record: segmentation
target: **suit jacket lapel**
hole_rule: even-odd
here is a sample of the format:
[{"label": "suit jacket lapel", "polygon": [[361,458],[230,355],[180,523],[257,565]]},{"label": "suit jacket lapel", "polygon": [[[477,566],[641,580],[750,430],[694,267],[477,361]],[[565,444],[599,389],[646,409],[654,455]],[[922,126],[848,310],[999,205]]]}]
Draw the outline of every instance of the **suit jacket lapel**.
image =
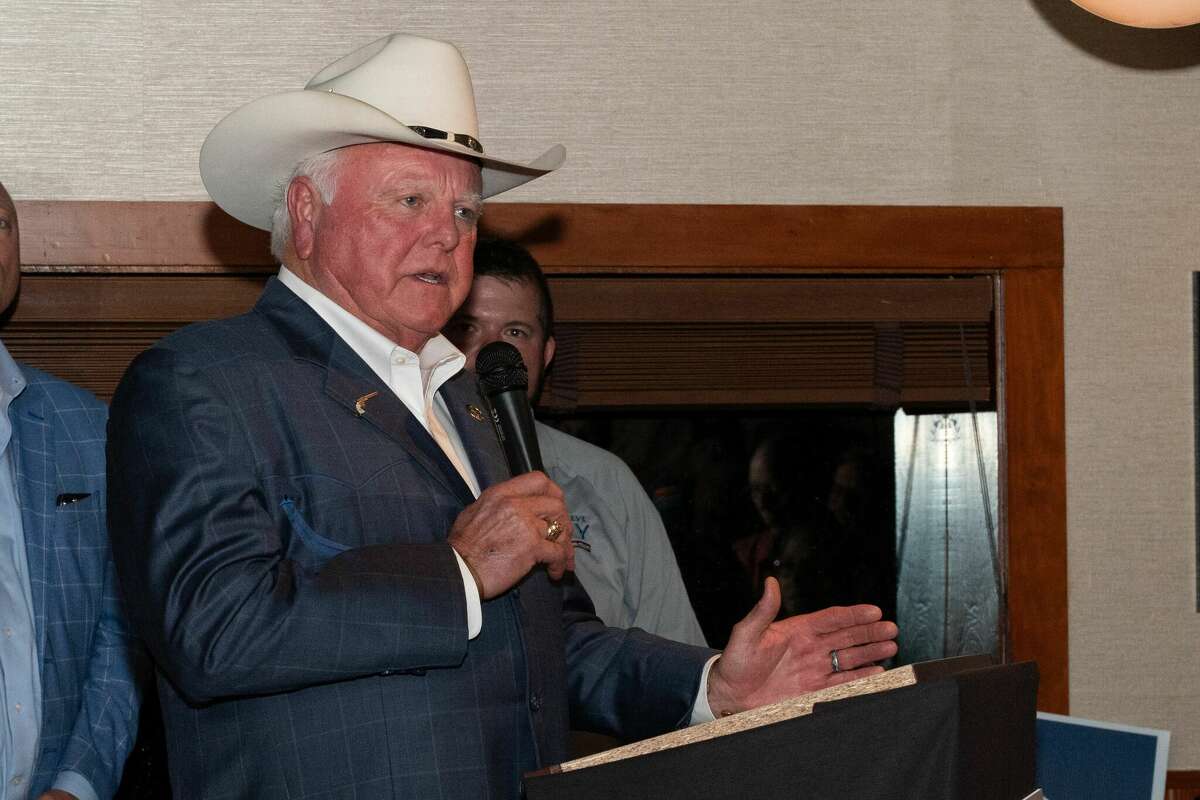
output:
[{"label": "suit jacket lapel", "polygon": [[[474,500],[474,495],[434,439],[399,399],[362,361],[340,338],[336,338],[326,377],[326,393],[349,410],[398,443],[449,491],[457,495],[465,506]],[[369,380],[355,370],[355,362],[370,374]],[[369,393],[378,393],[369,399],[363,400]]]},{"label": "suit jacket lapel", "polygon": [[370,368],[307,304],[276,279],[271,279],[255,308],[277,327],[296,358],[315,364],[325,370],[325,393],[345,408],[348,413],[371,425],[397,443],[449,491],[470,504],[474,496],[434,440],[393,392]]},{"label": "suit jacket lapel", "polygon": [[53,430],[45,416],[40,395],[35,387],[29,386],[12,402],[13,453],[32,598],[38,655],[45,653],[46,622],[45,595],[48,582],[48,555],[52,542],[57,482],[52,455],[55,445]]}]

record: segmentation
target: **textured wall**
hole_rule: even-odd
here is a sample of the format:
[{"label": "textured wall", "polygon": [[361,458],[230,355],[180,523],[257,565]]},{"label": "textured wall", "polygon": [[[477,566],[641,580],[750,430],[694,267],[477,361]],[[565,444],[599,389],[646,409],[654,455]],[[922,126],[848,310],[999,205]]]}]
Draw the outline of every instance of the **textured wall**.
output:
[{"label": "textured wall", "polygon": [[1195,610],[1189,275],[1200,263],[1200,37],[1179,31],[1152,39],[1079,21],[1066,0],[897,0],[887,3],[831,3],[818,0],[749,0],[740,4],[619,0],[603,3],[354,2],[258,0],[0,0],[0,174],[18,198],[195,199],[205,197],[196,172],[197,151],[207,128],[238,103],[267,92],[296,88],[329,60],[392,29],[435,35],[459,42],[474,69],[485,143],[490,152],[530,159],[555,140],[569,147],[566,168],[511,195],[512,200],[674,202],[1045,204],[1065,207],[1072,708],[1077,715],[1173,729],[1172,768],[1200,769],[1200,616]]}]

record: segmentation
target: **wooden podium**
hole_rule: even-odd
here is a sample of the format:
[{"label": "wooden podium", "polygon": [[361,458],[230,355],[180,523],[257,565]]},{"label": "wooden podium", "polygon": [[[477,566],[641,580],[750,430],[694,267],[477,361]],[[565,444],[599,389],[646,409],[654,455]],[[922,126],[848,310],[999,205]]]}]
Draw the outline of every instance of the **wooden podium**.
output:
[{"label": "wooden podium", "polygon": [[898,668],[872,677],[561,764],[525,777],[526,800],[608,800],[612,798],[735,798],[745,800],[764,798],[844,798],[848,800],[1020,800],[1034,791],[1037,670],[1034,662],[994,666],[988,656],[942,660]]}]

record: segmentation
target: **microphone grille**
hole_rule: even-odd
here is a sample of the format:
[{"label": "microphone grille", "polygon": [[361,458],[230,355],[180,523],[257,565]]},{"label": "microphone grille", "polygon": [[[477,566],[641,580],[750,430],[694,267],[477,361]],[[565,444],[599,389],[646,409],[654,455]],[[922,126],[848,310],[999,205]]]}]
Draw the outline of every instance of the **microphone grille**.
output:
[{"label": "microphone grille", "polygon": [[523,390],[528,387],[528,374],[522,358],[516,347],[509,343],[501,341],[495,341],[484,346],[476,356],[475,369],[481,387],[486,395],[491,396],[501,392],[519,388]]}]

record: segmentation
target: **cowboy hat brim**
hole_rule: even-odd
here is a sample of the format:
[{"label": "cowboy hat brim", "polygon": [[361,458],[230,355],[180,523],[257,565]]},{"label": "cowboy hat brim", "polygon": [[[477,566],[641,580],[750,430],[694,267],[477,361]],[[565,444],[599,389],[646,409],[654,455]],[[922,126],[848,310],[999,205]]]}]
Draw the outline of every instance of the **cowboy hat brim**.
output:
[{"label": "cowboy hat brim", "polygon": [[562,145],[553,146],[535,160],[526,164],[494,158],[455,142],[425,138],[391,116],[368,103],[337,93],[304,89],[262,97],[230,113],[213,128],[200,150],[200,173],[203,182],[212,199],[231,216],[253,227],[271,231],[273,211],[296,165],[305,158],[347,146],[375,142],[395,142],[453,154],[477,160],[482,166],[482,196],[490,197],[513,188],[558,168],[566,158]]}]

